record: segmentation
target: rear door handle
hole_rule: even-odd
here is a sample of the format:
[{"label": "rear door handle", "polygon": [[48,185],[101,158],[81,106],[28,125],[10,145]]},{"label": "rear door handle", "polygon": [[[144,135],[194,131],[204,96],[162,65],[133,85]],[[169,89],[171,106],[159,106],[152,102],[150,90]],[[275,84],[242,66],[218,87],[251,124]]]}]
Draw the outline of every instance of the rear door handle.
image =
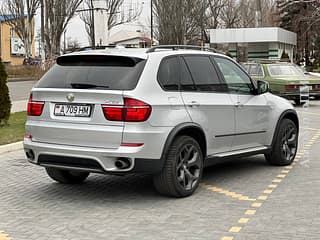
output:
[{"label": "rear door handle", "polygon": [[188,107],[199,107],[200,105],[200,103],[196,101],[192,101],[186,105],[190,106]]}]

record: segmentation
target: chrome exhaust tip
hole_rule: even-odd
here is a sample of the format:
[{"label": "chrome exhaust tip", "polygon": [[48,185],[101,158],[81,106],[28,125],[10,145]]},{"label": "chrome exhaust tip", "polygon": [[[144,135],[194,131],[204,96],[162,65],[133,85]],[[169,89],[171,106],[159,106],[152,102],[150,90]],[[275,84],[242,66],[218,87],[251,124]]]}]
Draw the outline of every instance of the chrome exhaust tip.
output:
[{"label": "chrome exhaust tip", "polygon": [[130,168],[130,167],[132,163],[130,159],[128,158],[118,158],[115,162],[115,166],[119,169],[125,169]]}]

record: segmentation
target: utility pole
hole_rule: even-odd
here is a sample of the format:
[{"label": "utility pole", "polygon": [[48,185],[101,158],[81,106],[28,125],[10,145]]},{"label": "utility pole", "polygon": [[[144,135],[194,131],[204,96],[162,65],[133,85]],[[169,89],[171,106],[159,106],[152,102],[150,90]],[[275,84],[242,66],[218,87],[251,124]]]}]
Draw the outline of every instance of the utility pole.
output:
[{"label": "utility pole", "polygon": [[93,0],[90,0],[91,6],[90,5],[91,10],[92,26],[91,33],[92,31],[92,41],[91,46],[92,44],[92,49],[95,49],[95,44],[96,46],[95,39],[95,24],[94,9]]},{"label": "utility pole", "polygon": [[256,4],[255,19],[255,27],[262,27],[262,13],[261,0],[256,0]]},{"label": "utility pole", "polygon": [[40,53],[42,61],[46,60],[45,59],[45,42],[44,37],[45,39],[44,28],[44,14],[45,16],[44,11],[45,7],[44,4],[44,0],[41,0],[40,5],[41,3],[41,38],[40,36],[41,40],[40,39],[41,43],[41,51]]}]

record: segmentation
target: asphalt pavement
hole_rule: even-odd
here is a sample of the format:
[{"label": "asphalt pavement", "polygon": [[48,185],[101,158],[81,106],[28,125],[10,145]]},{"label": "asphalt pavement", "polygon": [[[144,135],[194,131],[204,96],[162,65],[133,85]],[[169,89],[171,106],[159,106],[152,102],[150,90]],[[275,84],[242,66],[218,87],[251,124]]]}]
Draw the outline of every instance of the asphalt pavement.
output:
[{"label": "asphalt pavement", "polygon": [[30,80],[26,81],[17,81],[19,82],[13,81],[8,81],[9,95],[10,93],[11,100],[12,102],[17,101],[26,100],[29,98],[30,92],[32,88],[37,81],[33,80]]},{"label": "asphalt pavement", "polygon": [[64,185],[56,183],[47,177],[44,169],[26,162],[22,149],[0,154],[0,240],[22,240],[101,239],[116,240],[167,239],[231,240],[282,239],[294,240],[307,239],[319,239],[320,231],[320,176],[320,101],[311,101],[308,107],[297,108],[301,123],[298,154],[292,166],[282,167],[269,166],[265,161],[263,155],[233,160],[205,169],[201,186],[192,197],[180,199],[162,197],[154,190],[150,176],[145,175],[115,176],[92,174],[83,185]]},{"label": "asphalt pavement", "polygon": [[27,99],[29,98],[30,92],[32,88],[35,84],[37,81],[30,79],[24,79],[24,81],[19,80],[19,81],[12,80],[8,81],[8,84],[9,92],[12,104],[11,111],[12,112],[26,111],[27,103]]}]

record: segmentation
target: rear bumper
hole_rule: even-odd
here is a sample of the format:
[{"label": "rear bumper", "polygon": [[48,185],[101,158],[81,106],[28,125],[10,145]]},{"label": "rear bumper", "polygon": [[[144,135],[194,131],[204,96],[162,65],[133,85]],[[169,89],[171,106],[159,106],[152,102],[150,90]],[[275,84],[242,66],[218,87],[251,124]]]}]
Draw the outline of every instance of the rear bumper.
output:
[{"label": "rear bumper", "polygon": [[[119,174],[138,173],[156,173],[162,170],[163,163],[161,157],[149,158],[144,158],[140,156],[143,151],[144,146],[136,147],[120,147],[117,149],[110,149],[74,146],[53,144],[34,142],[30,139],[24,139],[24,148],[28,161],[31,163],[45,167],[51,167],[69,170],[76,170],[109,174],[115,173]],[[129,166],[123,169],[116,167],[116,161],[120,159],[125,159],[131,162]]]},{"label": "rear bumper", "polygon": [[[279,93],[274,93],[277,95],[285,98],[289,100],[296,100],[300,99],[301,95],[300,92],[281,92]],[[320,96],[320,91],[310,91],[309,94],[310,97],[313,97]],[[308,100],[308,99],[304,94],[302,97],[302,100]]]}]

